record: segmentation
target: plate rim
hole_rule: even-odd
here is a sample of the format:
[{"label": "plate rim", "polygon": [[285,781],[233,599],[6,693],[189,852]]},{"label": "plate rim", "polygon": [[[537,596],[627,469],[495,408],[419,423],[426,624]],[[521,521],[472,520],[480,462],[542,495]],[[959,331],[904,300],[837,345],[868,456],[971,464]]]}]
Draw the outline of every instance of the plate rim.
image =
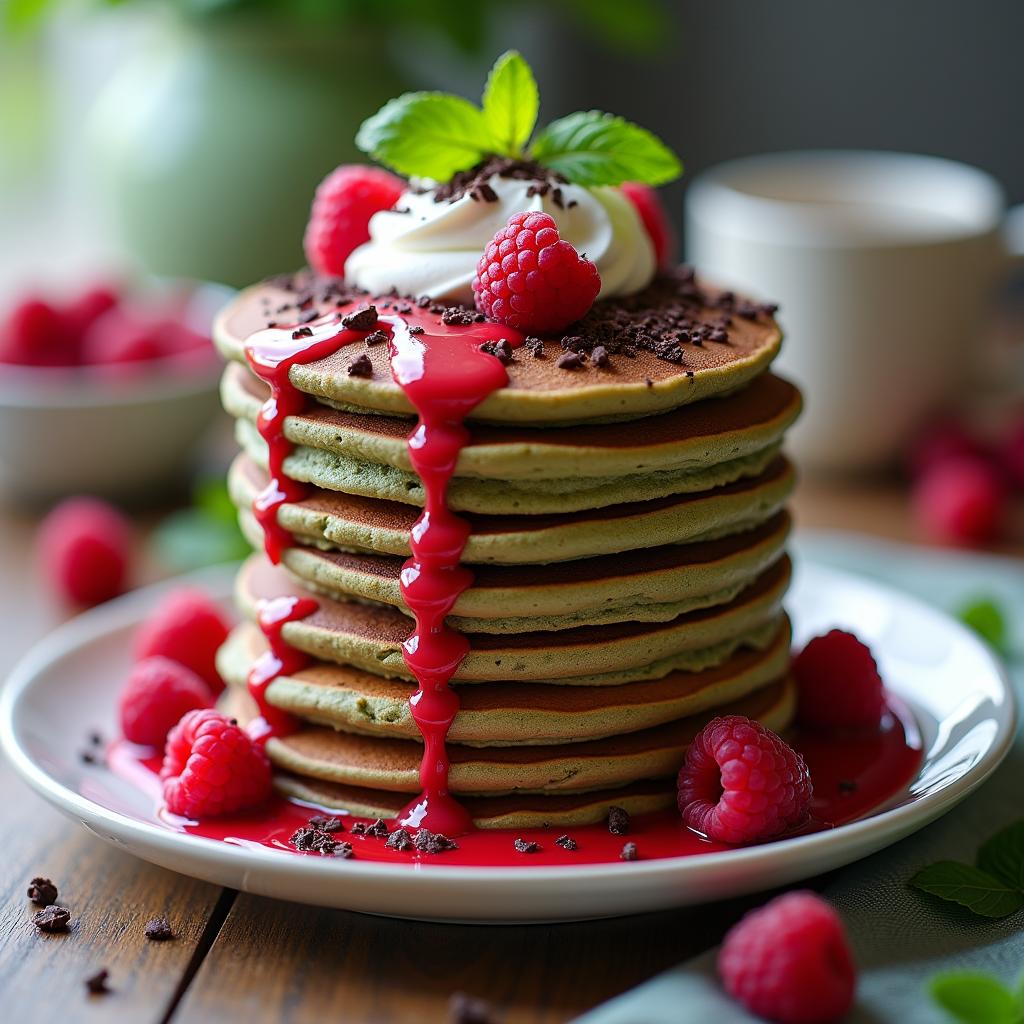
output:
[{"label": "plate rim", "polygon": [[15,721],[18,706],[35,681],[53,664],[95,638],[133,625],[162,593],[183,585],[200,585],[214,591],[218,600],[230,599],[232,575],[238,563],[213,566],[136,589],[65,622],[36,642],[18,661],[0,688],[0,747],[18,776],[46,801],[90,829],[98,821],[122,835],[171,851],[185,847],[210,863],[237,862],[239,867],[290,875],[297,871],[312,877],[385,880],[425,878],[446,882],[470,877],[474,882],[547,883],[579,878],[591,881],[677,877],[684,870],[712,871],[724,861],[736,869],[763,860],[777,861],[822,852],[878,831],[909,834],[900,827],[921,817],[923,827],[963,800],[987,780],[1007,755],[1016,733],[1019,712],[1016,694],[1007,667],[975,634],[948,613],[888,583],[831,566],[804,555],[796,562],[800,570],[885,593],[888,599],[939,620],[981,651],[1002,688],[1004,714],[996,716],[997,730],[979,762],[946,786],[909,802],[829,830],[732,850],[620,863],[543,866],[530,865],[499,867],[421,863],[411,865],[289,856],[288,851],[232,844],[169,829],[109,808],[68,787],[38,764],[19,741]]}]

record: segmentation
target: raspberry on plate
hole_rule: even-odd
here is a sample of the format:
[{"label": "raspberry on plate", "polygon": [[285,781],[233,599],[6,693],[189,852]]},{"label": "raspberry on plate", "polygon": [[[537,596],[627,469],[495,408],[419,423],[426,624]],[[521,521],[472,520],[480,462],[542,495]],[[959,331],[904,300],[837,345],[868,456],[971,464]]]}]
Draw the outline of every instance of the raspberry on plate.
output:
[{"label": "raspberry on plate", "polygon": [[212,707],[213,695],[207,683],[188,668],[165,657],[155,656],[140,661],[133,666],[121,695],[119,706],[123,737],[134,743],[162,747],[170,731],[187,711]]},{"label": "raspberry on plate", "polygon": [[271,775],[269,762],[264,752],[235,721],[212,709],[188,711],[168,735],[161,773],[164,800],[170,812],[189,818],[199,819],[227,814],[257,805],[269,797],[271,790]]},{"label": "raspberry on plate", "polygon": [[601,280],[595,264],[579,255],[570,243],[560,238],[554,218],[544,213],[527,211],[513,215],[488,245],[478,264],[472,286],[477,308],[492,320],[522,331],[541,333],[558,331],[582,317],[592,306],[600,290]]},{"label": "raspberry on plate", "polygon": [[58,594],[69,603],[87,605],[97,604],[116,596],[124,589],[131,553],[132,531],[128,520],[114,507],[96,498],[71,498],[56,506],[43,520],[37,538],[37,546],[42,570]]},{"label": "raspberry on plate", "polygon": [[678,806],[686,826],[712,840],[732,844],[744,844],[770,838],[804,821],[808,814],[812,792],[810,775],[803,758],[776,734],[759,723],[739,714],[716,717],[699,732],[690,745],[678,777]]},{"label": "raspberry on plate", "polygon": [[653,246],[658,269],[668,269],[676,263],[678,248],[678,238],[656,190],[650,186],[640,183],[626,181],[619,187],[636,209]]},{"label": "raspberry on plate", "polygon": [[751,1013],[777,1024],[822,1024],[840,1019],[853,1006],[856,984],[856,970],[842,922],[832,907],[812,892],[796,891],[784,894],[742,918],[725,937],[718,958],[718,968],[725,990]]},{"label": "raspberry on plate", "polygon": [[795,658],[791,669],[798,686],[798,719],[803,725],[816,729],[845,728],[878,728],[885,709],[885,695],[883,683],[870,649],[851,633],[839,630],[833,630],[826,634],[813,638]]},{"label": "raspberry on plate", "polygon": [[1006,496],[1004,483],[997,469],[982,459],[971,457],[955,457],[941,462],[925,472],[914,488],[913,507],[921,527],[930,539],[946,544],[974,546],[991,541],[999,532],[1005,510]]},{"label": "raspberry on plate", "polygon": [[341,165],[329,174],[317,188],[304,238],[304,248],[309,265],[320,274],[343,278],[345,263],[352,251],[370,238],[369,222],[373,214],[393,207],[405,188],[405,183],[399,178],[382,169],[363,165]]},{"label": "raspberry on plate", "polygon": [[181,587],[169,593],[139,628],[135,642],[135,657],[139,659],[160,655],[182,664],[197,674],[218,694],[223,690],[223,684],[216,669],[216,653],[227,637],[230,625],[217,603],[201,590],[193,587]]}]

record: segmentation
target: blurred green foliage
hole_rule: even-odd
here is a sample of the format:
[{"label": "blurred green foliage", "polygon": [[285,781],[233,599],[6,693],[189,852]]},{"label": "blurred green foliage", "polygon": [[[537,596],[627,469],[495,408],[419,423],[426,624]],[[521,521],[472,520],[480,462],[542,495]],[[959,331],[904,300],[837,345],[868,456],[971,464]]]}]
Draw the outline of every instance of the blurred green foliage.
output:
[{"label": "blurred green foliage", "polygon": [[[497,11],[506,4],[501,0],[89,0],[93,7],[165,6],[190,17],[208,17],[239,13],[260,13],[294,22],[348,24],[366,27],[400,24],[407,27],[421,27],[443,36],[464,53],[475,54],[490,45],[488,30]],[[539,6],[566,17],[590,33],[610,49],[640,52],[654,50],[667,35],[668,0],[520,0],[521,5]],[[67,4],[67,0],[2,0],[2,26],[11,33],[28,32]]]}]

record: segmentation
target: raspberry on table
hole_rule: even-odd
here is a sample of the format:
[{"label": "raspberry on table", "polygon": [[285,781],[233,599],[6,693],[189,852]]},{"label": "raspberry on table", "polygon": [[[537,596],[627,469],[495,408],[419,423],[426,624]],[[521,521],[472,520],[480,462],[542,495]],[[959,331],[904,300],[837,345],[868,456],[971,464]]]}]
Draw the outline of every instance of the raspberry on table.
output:
[{"label": "raspberry on table", "polygon": [[558,331],[582,317],[592,306],[600,290],[601,280],[595,264],[581,256],[570,243],[560,238],[555,220],[546,213],[525,211],[514,215],[494,237],[479,260],[472,285],[477,309],[493,320],[519,330],[538,333]]},{"label": "raspberry on table", "polygon": [[81,497],[66,500],[54,508],[41,523],[36,542],[43,573],[57,593],[71,604],[94,605],[119,595],[125,587],[132,546],[132,529],[127,519],[113,506],[98,499]]},{"label": "raspberry on table", "polygon": [[884,686],[870,649],[851,633],[835,629],[826,634],[813,638],[793,660],[792,671],[798,685],[798,720],[804,725],[814,729],[850,728],[878,728],[886,706]]},{"label": "raspberry on table", "polygon": [[940,462],[924,473],[913,490],[913,507],[922,529],[930,539],[946,544],[975,546],[991,541],[998,534],[1005,510],[1006,496],[1004,483],[997,469],[985,460],[973,457],[956,457]]},{"label": "raspberry on table", "polygon": [[754,720],[738,715],[716,717],[699,732],[690,745],[678,777],[678,807],[687,826],[713,840],[731,844],[744,844],[770,838],[805,820],[809,811],[812,789],[810,774],[802,757],[773,732]]},{"label": "raspberry on table", "polygon": [[170,592],[139,628],[135,641],[135,657],[140,660],[152,656],[164,656],[189,668],[207,683],[216,696],[223,690],[223,683],[216,670],[216,652],[226,639],[230,628],[229,622],[217,603],[199,588],[183,587]]},{"label": "raspberry on table", "polygon": [[653,246],[658,269],[667,269],[673,266],[677,260],[678,246],[678,238],[656,190],[650,186],[641,183],[626,181],[619,187],[636,209]]},{"label": "raspberry on table", "polygon": [[269,762],[264,752],[235,721],[212,709],[188,711],[168,735],[161,775],[165,803],[171,812],[189,818],[199,819],[228,814],[257,805],[269,797],[271,790],[271,775]]},{"label": "raspberry on table", "polygon": [[121,695],[119,708],[122,731],[125,738],[134,743],[162,747],[170,731],[187,711],[212,707],[213,695],[207,683],[195,673],[181,664],[163,656],[154,656],[139,661],[133,666]]},{"label": "raspberry on table", "polygon": [[796,891],[784,894],[742,918],[725,937],[718,958],[718,970],[726,991],[750,1012],[776,1024],[822,1024],[842,1018],[853,1004],[856,985],[856,970],[842,923],[832,907],[812,892]]},{"label": "raspberry on table", "polygon": [[329,174],[317,188],[304,238],[304,248],[309,265],[320,274],[343,278],[345,263],[352,251],[370,239],[369,222],[374,213],[392,208],[405,189],[405,183],[399,178],[382,169],[363,165],[341,165]]}]

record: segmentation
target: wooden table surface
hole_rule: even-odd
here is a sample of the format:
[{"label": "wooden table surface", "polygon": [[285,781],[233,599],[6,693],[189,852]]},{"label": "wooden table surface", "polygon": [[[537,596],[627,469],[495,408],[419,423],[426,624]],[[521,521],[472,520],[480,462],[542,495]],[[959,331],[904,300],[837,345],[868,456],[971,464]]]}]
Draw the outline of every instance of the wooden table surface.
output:
[{"label": "wooden table surface", "polygon": [[[5,1021],[128,1021],[145,1024],[244,1020],[248,1022],[428,1022],[448,1020],[448,999],[458,990],[489,1000],[507,1024],[563,1022],[713,944],[745,909],[764,900],[762,896],[683,911],[583,924],[494,927],[423,924],[288,904],[215,887],[144,863],[107,845],[36,798],[0,761],[0,829],[5,849],[0,884],[0,990]],[[0,516],[0,675],[65,615],[43,592],[32,562],[33,516],[4,511]],[[861,529],[901,540],[914,537],[903,495],[890,484],[804,483],[797,504],[797,524]],[[75,921],[68,935],[43,935],[32,926],[26,886],[36,874],[54,879]],[[174,941],[157,943],[142,937],[146,920],[166,914],[178,936]],[[101,967],[110,970],[110,995],[88,995],[83,981]],[[1008,547],[1019,554],[1024,548],[1016,539]]]}]

